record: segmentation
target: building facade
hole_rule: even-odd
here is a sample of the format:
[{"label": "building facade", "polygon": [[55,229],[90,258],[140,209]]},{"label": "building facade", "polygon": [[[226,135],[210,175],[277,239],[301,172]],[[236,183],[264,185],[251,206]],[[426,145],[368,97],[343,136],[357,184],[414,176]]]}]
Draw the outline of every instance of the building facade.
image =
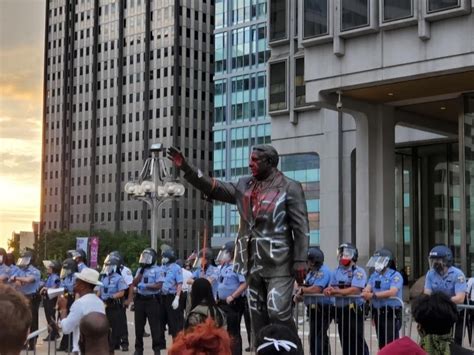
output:
[{"label": "building facade", "polygon": [[[41,230],[89,230],[101,229],[150,233],[150,211],[145,204],[131,199],[123,191],[124,184],[137,178],[153,142],[183,147],[183,152],[192,163],[210,172],[212,168],[212,118],[214,43],[212,34],[214,27],[214,1],[164,0],[47,0],[46,5],[42,185],[41,202]],[[192,250],[198,232],[210,217],[207,204],[195,189],[187,186],[186,195],[178,201],[166,203],[162,206],[159,239],[173,245],[183,257]]]},{"label": "building facade", "polygon": [[[267,0],[215,0],[216,17],[215,30],[214,120],[213,131],[214,139],[213,143],[214,163],[213,173],[216,178],[228,181],[235,180],[244,175],[248,175],[248,162],[251,146],[270,142],[270,121],[266,104],[266,64],[269,57],[269,49],[266,36],[267,32]],[[235,206],[219,202],[213,202],[213,226],[211,243],[213,247],[218,247],[236,237],[239,223],[239,215]]]},{"label": "building facade", "polygon": [[[405,267],[412,280],[426,272],[428,251],[437,243],[446,243],[454,251],[455,261],[468,275],[474,274],[474,128],[473,124],[474,98],[474,24],[473,3],[469,0],[426,0],[420,1],[356,0],[269,0],[268,37],[271,53],[268,68],[268,106],[272,121],[272,144],[285,156],[318,155],[320,182],[320,223],[318,244],[330,257],[340,242],[351,241],[357,244],[362,266],[374,250],[383,246],[391,248],[396,255],[399,268]],[[334,266],[336,259],[328,257],[327,261]]]}]

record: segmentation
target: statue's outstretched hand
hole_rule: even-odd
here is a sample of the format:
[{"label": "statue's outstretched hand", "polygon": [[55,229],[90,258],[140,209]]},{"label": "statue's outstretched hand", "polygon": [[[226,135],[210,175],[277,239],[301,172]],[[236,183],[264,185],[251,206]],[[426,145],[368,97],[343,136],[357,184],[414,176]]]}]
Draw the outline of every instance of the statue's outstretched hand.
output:
[{"label": "statue's outstretched hand", "polygon": [[179,149],[175,147],[171,147],[167,149],[167,156],[173,163],[177,168],[182,168],[186,163],[186,161],[183,155]]}]

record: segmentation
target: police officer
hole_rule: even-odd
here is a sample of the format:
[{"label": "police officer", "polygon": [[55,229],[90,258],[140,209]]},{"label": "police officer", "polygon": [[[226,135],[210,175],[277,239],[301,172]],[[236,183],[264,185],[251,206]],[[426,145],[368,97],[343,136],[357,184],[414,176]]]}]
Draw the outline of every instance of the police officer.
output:
[{"label": "police officer", "polygon": [[[30,329],[30,333],[38,329],[38,314],[40,302],[40,298],[38,294],[41,276],[39,270],[32,265],[33,259],[33,253],[30,251],[25,251],[21,253],[17,263],[17,267],[10,277],[9,282],[18,290],[25,295],[25,297],[29,299],[32,316],[32,321]],[[36,338],[34,338],[29,341],[28,349],[34,350],[36,342]]]},{"label": "police officer", "polygon": [[304,285],[300,287],[295,298],[298,302],[303,300],[307,306],[310,320],[310,331],[309,338],[311,355],[321,355],[330,353],[330,344],[327,332],[332,318],[332,311],[333,299],[330,297],[304,297],[305,294],[321,294],[330,284],[332,273],[330,269],[324,263],[324,254],[319,247],[313,247],[308,249],[308,256],[307,260],[308,266],[308,273],[305,279]]},{"label": "police officer", "polygon": [[56,298],[50,299],[47,293],[48,289],[52,289],[60,287],[60,279],[59,274],[61,270],[61,264],[57,261],[49,261],[47,260],[42,262],[47,269],[48,277],[43,287],[41,288],[40,293],[43,299],[43,304],[45,316],[47,322],[51,330],[47,337],[42,340],[47,341],[53,341],[60,336],[55,326],[54,326],[56,322],[55,317]]},{"label": "police officer", "polygon": [[7,254],[5,249],[1,248],[0,249],[0,283],[4,283],[7,282],[10,276],[10,267],[6,264],[7,258]]},{"label": "police officer", "polygon": [[184,315],[179,303],[183,280],[181,268],[176,262],[176,256],[174,251],[170,248],[162,251],[162,264],[161,271],[163,282],[161,290],[160,316],[161,326],[160,343],[166,343],[165,336],[165,327],[168,326],[168,332],[174,339],[178,333],[178,332],[182,330],[184,321]]},{"label": "police officer", "polygon": [[113,251],[108,254],[111,255],[115,255],[120,259],[120,264],[118,272],[123,278],[129,289],[125,290],[123,306],[121,310],[120,318],[119,322],[121,330],[120,331],[121,336],[121,340],[120,344],[123,351],[127,352],[129,350],[128,329],[128,325],[127,321],[126,310],[133,301],[133,276],[131,270],[125,265],[123,257],[119,251]]},{"label": "police officer", "polygon": [[122,310],[123,310],[123,300],[125,291],[128,287],[123,278],[119,273],[120,260],[114,253],[113,255],[109,254],[105,259],[102,271],[102,286],[100,286],[100,297],[104,302],[106,306],[106,315],[112,330],[111,339],[111,345],[114,350],[120,349],[121,335],[122,327],[120,323]]},{"label": "police officer", "polygon": [[86,262],[86,254],[84,250],[79,248],[79,249],[67,251],[71,258],[72,257],[77,264],[78,272],[80,273],[83,269],[87,267]]},{"label": "police officer", "polygon": [[214,298],[218,297],[217,296],[217,290],[219,273],[218,268],[214,265],[214,261],[213,257],[212,250],[208,248],[203,248],[199,253],[197,258],[196,258],[193,266],[194,270],[193,275],[193,279],[188,281],[188,283],[192,284],[193,280],[199,278],[206,278],[211,284],[213,291]]},{"label": "police officer", "polygon": [[369,353],[367,345],[364,339],[364,315],[363,308],[364,300],[359,297],[346,297],[359,295],[366,284],[367,279],[365,270],[356,265],[358,258],[358,250],[352,243],[343,243],[338,248],[338,257],[339,265],[335,270],[331,277],[330,285],[324,291],[325,296],[336,296],[335,301],[335,315],[338,326],[339,335],[342,349],[344,355],[368,355]]},{"label": "police officer", "polygon": [[[78,271],[76,262],[72,258],[68,258],[63,261],[60,276],[60,286],[64,288],[64,295],[67,299],[67,312],[69,315],[69,311],[74,300],[74,288],[75,278],[74,274]],[[58,351],[70,351],[72,347],[72,334],[63,334]]]},{"label": "police officer", "polygon": [[[395,261],[392,253],[389,249],[383,248],[374,253],[367,263],[367,268],[374,268],[374,271],[370,277],[367,285],[362,294],[363,299],[372,302],[372,315],[376,329],[378,339],[379,349],[381,349],[387,344],[399,338],[399,331],[401,324],[403,277],[396,269]],[[388,298],[397,297],[400,301]]]},{"label": "police officer", "polygon": [[223,245],[217,256],[216,260],[219,265],[219,272],[217,292],[218,296],[217,303],[226,316],[227,330],[232,338],[232,355],[238,355],[242,354],[242,340],[240,326],[242,316],[245,305],[242,295],[245,291],[247,286],[243,275],[239,273],[234,272],[232,263],[234,247],[234,242],[230,241]]},{"label": "police officer", "polygon": [[[445,245],[437,245],[429,252],[429,263],[430,269],[427,273],[425,281],[424,292],[425,294],[429,295],[433,292],[439,291],[448,295],[455,304],[461,304],[465,301],[467,286],[465,276],[461,270],[453,266],[453,256],[451,250]],[[462,343],[463,325],[464,316],[463,312],[460,312],[457,324],[456,322],[454,339],[455,343],[460,345]]]},{"label": "police officer", "polygon": [[160,354],[160,349],[166,349],[166,344],[160,343],[161,326],[159,318],[159,294],[164,280],[161,277],[161,268],[156,266],[157,254],[155,250],[151,248],[145,248],[141,254],[139,261],[140,267],[137,271],[132,284],[137,288],[137,293],[134,300],[135,308],[135,333],[136,337],[135,344],[135,351],[134,355],[143,355],[143,340],[144,328],[147,318],[150,325],[152,340],[152,347],[155,354]]}]

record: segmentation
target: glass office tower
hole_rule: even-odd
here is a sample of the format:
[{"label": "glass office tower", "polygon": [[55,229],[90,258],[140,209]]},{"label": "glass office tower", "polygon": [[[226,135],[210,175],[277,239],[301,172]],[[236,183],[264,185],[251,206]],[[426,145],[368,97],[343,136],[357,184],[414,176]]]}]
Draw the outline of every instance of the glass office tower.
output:
[{"label": "glass office tower", "polygon": [[[270,143],[270,120],[267,114],[266,99],[266,63],[269,57],[269,50],[266,37],[267,0],[215,0],[215,29],[214,124],[213,128],[214,142],[214,176],[219,179],[230,181],[248,174],[248,159],[251,147],[256,144]],[[235,238],[238,229],[239,215],[235,206],[214,201],[213,209],[212,247],[218,247],[224,243]]]}]

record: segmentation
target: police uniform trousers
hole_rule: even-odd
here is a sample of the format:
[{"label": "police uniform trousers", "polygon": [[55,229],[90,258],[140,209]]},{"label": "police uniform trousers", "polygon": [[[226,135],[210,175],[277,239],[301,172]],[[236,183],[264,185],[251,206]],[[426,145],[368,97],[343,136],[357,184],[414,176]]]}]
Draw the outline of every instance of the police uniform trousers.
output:
[{"label": "police uniform trousers", "polygon": [[121,299],[114,299],[110,298],[104,301],[106,314],[111,330],[110,344],[111,348],[115,350],[119,349],[121,341],[122,331],[121,319],[122,317],[123,304]]},{"label": "police uniform trousers", "polygon": [[368,347],[364,338],[364,314],[363,307],[353,303],[349,305],[341,307],[334,307],[335,316],[338,326],[339,337],[341,345],[343,351],[343,355],[368,355],[369,353]]},{"label": "police uniform trousers", "polygon": [[59,334],[55,326],[56,322],[55,312],[55,308],[57,299],[56,298],[50,299],[46,294],[42,299],[44,310],[45,318],[47,322],[47,324],[51,326],[51,330],[48,336],[48,340],[52,341],[59,337]]},{"label": "police uniform trousers", "polygon": [[159,295],[143,295],[137,294],[134,300],[135,310],[135,314],[134,318],[135,322],[135,334],[136,338],[135,343],[135,350],[137,354],[142,355],[144,350],[143,341],[144,328],[147,320],[148,320],[150,326],[152,341],[152,348],[155,354],[159,354],[161,349],[165,349],[167,344],[160,344],[161,325],[159,320],[160,316],[159,311]]},{"label": "police uniform trousers", "polygon": [[278,277],[262,277],[256,272],[247,277],[249,304],[252,327],[252,345],[255,341],[255,336],[259,333],[260,329],[269,324],[281,324],[288,327],[297,335],[297,329],[292,314],[293,306],[292,299],[295,278],[290,276]]},{"label": "police uniform trousers", "polygon": [[223,311],[226,317],[227,330],[232,339],[232,355],[242,355],[242,339],[241,335],[240,326],[244,308],[245,306],[243,297],[239,297],[229,304],[224,300],[219,300],[218,303],[219,308]]},{"label": "police uniform trousers", "polygon": [[330,343],[328,333],[329,326],[333,318],[333,307],[328,304],[314,304],[308,305],[308,310],[310,330],[309,337],[310,355],[323,355],[330,354]]},{"label": "police uniform trousers", "polygon": [[[30,308],[32,316],[32,322],[30,328],[30,333],[35,331],[38,330],[39,307],[41,302],[41,299],[38,293],[34,293],[34,294],[25,295],[25,297],[29,300]],[[34,349],[36,343],[37,337],[34,338],[29,340],[28,344],[30,349]]]},{"label": "police uniform trousers", "polygon": [[[59,349],[63,351],[72,351],[72,333],[68,334],[63,334],[60,344]],[[67,298],[67,314],[69,314],[70,310],[71,307],[74,301],[74,295],[69,293],[65,295]]]},{"label": "police uniform trousers", "polygon": [[383,306],[379,308],[373,308],[372,313],[372,317],[374,321],[375,326],[378,339],[379,349],[381,349],[387,344],[394,340],[399,338],[399,332],[401,325],[401,308],[397,307]]},{"label": "police uniform trousers", "polygon": [[161,295],[160,310],[161,331],[160,336],[160,344],[166,344],[165,335],[165,330],[167,325],[168,329],[168,333],[174,338],[176,337],[179,332],[183,329],[184,319],[183,309],[178,304],[178,308],[176,310],[172,308],[172,302],[174,301],[176,294],[168,294],[166,295]]}]

